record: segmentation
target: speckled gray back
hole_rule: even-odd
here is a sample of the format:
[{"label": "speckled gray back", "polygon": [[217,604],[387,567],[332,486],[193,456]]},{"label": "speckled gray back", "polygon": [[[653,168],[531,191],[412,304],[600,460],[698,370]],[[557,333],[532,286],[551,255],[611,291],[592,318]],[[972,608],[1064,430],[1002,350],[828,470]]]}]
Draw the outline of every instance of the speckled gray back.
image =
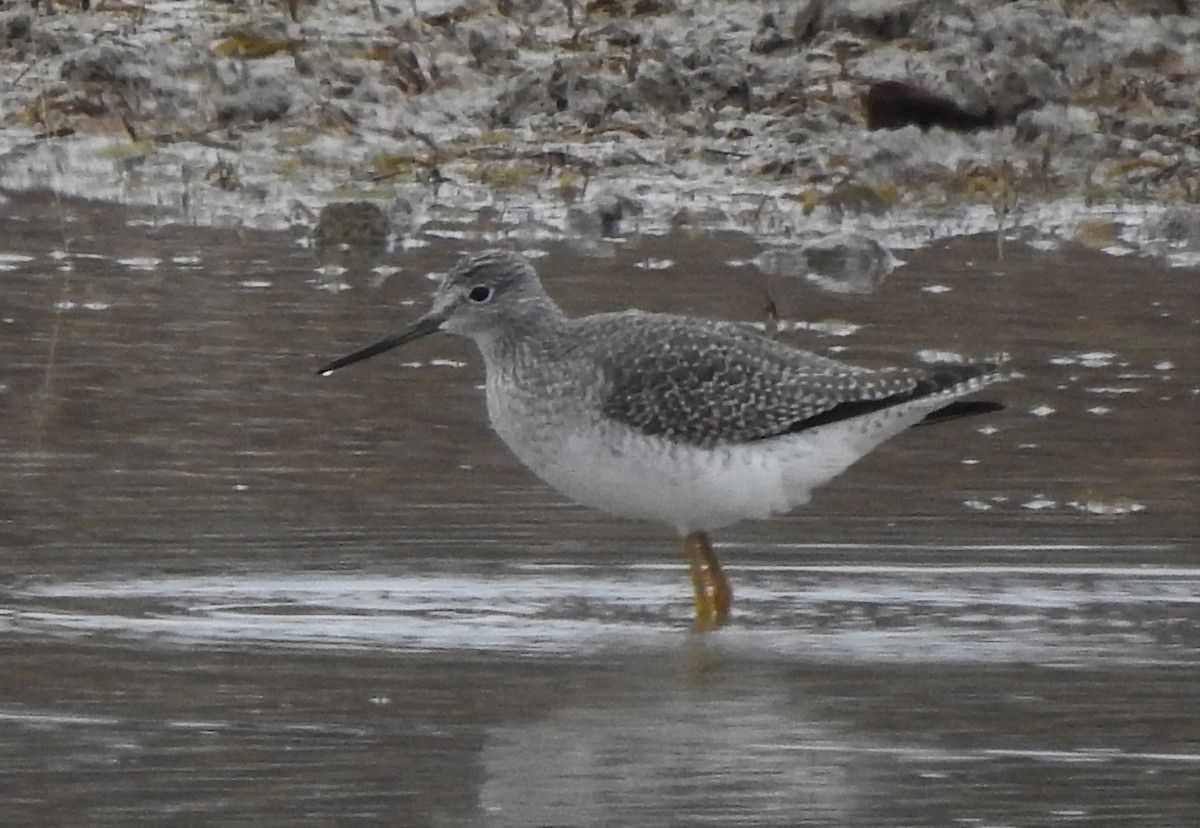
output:
[{"label": "speckled gray back", "polygon": [[[740,326],[675,316],[629,312],[589,317],[574,324],[587,355],[600,368],[600,402],[603,415],[647,434],[697,446],[744,443],[794,432],[861,413],[938,392],[995,369],[990,363],[937,366],[928,370],[868,370],[791,348]],[[842,416],[829,416],[840,408]]]}]

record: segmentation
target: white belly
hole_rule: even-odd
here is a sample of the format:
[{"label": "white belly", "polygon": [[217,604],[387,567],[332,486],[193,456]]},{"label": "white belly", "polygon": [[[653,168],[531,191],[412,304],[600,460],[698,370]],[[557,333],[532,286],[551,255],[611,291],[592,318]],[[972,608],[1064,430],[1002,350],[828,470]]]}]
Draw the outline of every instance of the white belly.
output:
[{"label": "white belly", "polygon": [[683,533],[716,529],[746,518],[759,518],[786,511],[808,498],[808,492],[789,492],[782,478],[782,470],[768,453],[744,448],[705,449],[668,443],[631,434],[608,443],[578,438],[567,440],[559,457],[530,467],[546,482],[575,501],[619,516],[665,522]]},{"label": "white belly", "polygon": [[808,501],[814,489],[832,479],[879,443],[920,420],[929,411],[944,404],[944,400],[903,408],[892,408],[859,420],[843,421],[791,435],[744,444],[702,448],[642,434],[617,422],[605,421],[593,427],[542,421],[510,406],[511,400],[499,400],[489,387],[488,407],[494,429],[522,462],[552,487],[578,503],[623,517],[664,522],[683,533],[716,529],[747,518],[762,518],[788,511]]}]

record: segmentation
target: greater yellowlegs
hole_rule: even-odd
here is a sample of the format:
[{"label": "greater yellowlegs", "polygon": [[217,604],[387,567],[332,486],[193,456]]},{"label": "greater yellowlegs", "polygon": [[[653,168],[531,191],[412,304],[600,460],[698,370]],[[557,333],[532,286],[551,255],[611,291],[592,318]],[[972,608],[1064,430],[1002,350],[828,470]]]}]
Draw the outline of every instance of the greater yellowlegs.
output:
[{"label": "greater yellowlegs", "polygon": [[1006,377],[996,360],[939,364],[913,369],[860,368],[788,346],[737,324],[631,310],[569,319],[546,293],[531,263],[516,254],[494,250],[463,258],[444,278],[428,312],[397,333],[319,368],[322,375],[439,331],[472,338],[485,361],[487,409],[492,427],[520,460],[548,484],[579,503],[620,516],[666,522],[681,533],[694,591],[695,624],[705,629],[720,626],[728,616],[732,595],[706,533],[746,518],[763,518],[788,511],[883,441],[915,424],[999,409],[996,403],[956,400]]}]

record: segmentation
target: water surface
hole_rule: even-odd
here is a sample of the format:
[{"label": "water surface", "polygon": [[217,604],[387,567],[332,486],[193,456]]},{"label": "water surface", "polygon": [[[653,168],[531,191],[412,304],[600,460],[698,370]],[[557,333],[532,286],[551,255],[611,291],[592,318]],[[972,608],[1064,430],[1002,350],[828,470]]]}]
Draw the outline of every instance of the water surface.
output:
[{"label": "water surface", "polygon": [[983,237],[915,253],[870,296],[831,296],[798,279],[766,278],[745,263],[759,251],[746,237],[683,236],[616,244],[606,259],[551,245],[539,261],[549,289],[574,314],[631,306],[761,322],[768,291],[799,345],[867,364],[912,363],[924,348],[976,355],[1009,350],[1025,379],[994,389],[1006,412],[901,435],[791,516],[729,528],[716,537],[737,597],[732,625],[713,636],[690,633],[686,578],[673,535],[659,526],[622,522],[567,504],[521,469],[485,427],[478,362],[467,343],[438,337],[322,380],[313,368],[419,314],[431,284],[422,274],[447,267],[466,244],[444,239],[388,259],[389,270],[321,271],[297,234],[196,230],[101,206],[25,197],[0,218],[0,415],[0,783],[12,825],[240,824],[543,825],[1196,825],[1195,780],[1200,772],[1200,550],[1197,539],[1200,272],[1075,248],[1047,252]]}]

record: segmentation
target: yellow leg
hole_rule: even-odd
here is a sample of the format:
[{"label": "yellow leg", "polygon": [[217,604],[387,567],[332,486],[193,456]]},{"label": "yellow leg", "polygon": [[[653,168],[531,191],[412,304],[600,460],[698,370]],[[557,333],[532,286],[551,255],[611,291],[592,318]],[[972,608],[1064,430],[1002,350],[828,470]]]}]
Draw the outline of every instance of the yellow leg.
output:
[{"label": "yellow leg", "polygon": [[732,601],[732,592],[706,534],[702,532],[688,534],[683,540],[683,549],[688,561],[694,593],[695,612],[694,627],[703,630],[710,630],[720,627],[726,622]]}]

